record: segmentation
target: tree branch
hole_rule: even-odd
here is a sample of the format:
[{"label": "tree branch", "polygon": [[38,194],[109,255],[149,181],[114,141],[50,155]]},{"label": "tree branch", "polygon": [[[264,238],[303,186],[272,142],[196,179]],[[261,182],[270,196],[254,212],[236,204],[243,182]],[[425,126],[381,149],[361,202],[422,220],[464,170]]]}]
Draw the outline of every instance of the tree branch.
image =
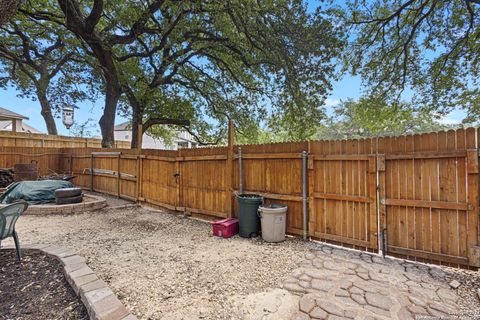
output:
[{"label": "tree branch", "polygon": [[94,0],[93,6],[92,10],[89,15],[85,20],[85,28],[87,33],[91,33],[93,32],[101,17],[103,12],[103,0]]},{"label": "tree branch", "polygon": [[186,126],[190,126],[191,123],[190,120],[186,120],[169,118],[163,118],[149,117],[143,124],[143,133],[145,133],[151,126],[156,125],[173,125]]}]

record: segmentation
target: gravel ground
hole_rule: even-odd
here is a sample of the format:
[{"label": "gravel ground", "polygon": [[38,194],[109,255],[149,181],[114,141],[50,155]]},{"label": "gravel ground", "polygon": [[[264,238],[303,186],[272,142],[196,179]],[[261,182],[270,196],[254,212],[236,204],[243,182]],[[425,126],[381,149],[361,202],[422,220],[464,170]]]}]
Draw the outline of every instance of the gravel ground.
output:
[{"label": "gravel ground", "polygon": [[76,251],[87,259],[87,263],[112,289],[130,310],[141,319],[241,319],[241,301],[249,294],[280,286],[282,281],[298,264],[313,245],[292,238],[280,244],[269,244],[257,239],[242,239],[237,236],[227,239],[212,237],[210,224],[176,215],[134,207],[121,209],[108,209],[95,212],[64,216],[60,215],[46,216],[22,216],[16,225],[23,244],[53,244],[66,247]]},{"label": "gravel ground", "polygon": [[[306,243],[298,239],[288,238],[285,242],[278,244],[265,243],[260,239],[244,239],[237,236],[227,239],[212,237],[210,224],[178,215],[131,206],[124,208],[110,209],[74,215],[22,216],[16,224],[23,244],[52,244],[70,248],[86,258],[88,264],[112,289],[130,310],[141,319],[242,319],[243,299],[250,294],[258,293],[282,286],[282,281],[304,261],[305,256],[313,250],[321,250],[321,245],[312,242]],[[459,280],[462,285],[456,293],[462,298],[460,304],[467,310],[479,305],[475,290],[480,286],[480,273],[443,267],[445,274],[440,281],[448,283],[453,279]],[[109,206],[124,205],[129,203],[111,200]],[[2,244],[12,244],[9,239]]]}]

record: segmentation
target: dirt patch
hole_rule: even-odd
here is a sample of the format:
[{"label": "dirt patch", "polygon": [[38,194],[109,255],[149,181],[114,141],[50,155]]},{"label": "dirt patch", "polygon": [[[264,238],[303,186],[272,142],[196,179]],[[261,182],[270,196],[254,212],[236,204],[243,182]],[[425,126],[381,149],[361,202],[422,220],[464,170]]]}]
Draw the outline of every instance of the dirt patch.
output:
[{"label": "dirt patch", "polygon": [[84,306],[77,297],[64,277],[61,264],[53,258],[41,253],[24,250],[22,262],[17,262],[14,250],[0,250],[0,319],[22,319],[26,320],[49,319],[88,319],[88,315]]},{"label": "dirt patch", "polygon": [[282,281],[297,265],[313,245],[293,238],[279,244],[268,244],[258,239],[244,239],[237,236],[227,239],[212,237],[211,224],[166,213],[132,207],[121,209],[113,209],[74,215],[54,216],[24,216],[16,223],[22,242],[34,244],[53,244],[71,249],[87,259],[87,263],[102,280],[106,281],[124,304],[141,319],[243,319],[241,311],[243,299],[250,294],[278,287]]},{"label": "dirt patch", "polygon": [[135,204],[135,202],[121,198],[112,195],[101,193],[96,192],[92,192],[88,190],[84,190],[84,194],[89,195],[99,196],[105,199],[107,203],[107,206],[112,208],[133,205]]}]

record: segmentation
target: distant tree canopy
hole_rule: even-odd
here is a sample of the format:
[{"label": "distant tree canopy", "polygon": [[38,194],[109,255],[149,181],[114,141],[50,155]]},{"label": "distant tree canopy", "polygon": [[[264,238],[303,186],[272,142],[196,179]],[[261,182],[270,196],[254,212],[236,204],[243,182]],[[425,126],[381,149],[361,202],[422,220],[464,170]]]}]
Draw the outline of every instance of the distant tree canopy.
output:
[{"label": "distant tree canopy", "polygon": [[[306,136],[304,128],[312,126],[323,118],[322,107],[338,71],[335,67],[344,45],[344,33],[341,26],[330,12],[321,7],[313,12],[307,11],[307,2],[302,0],[251,0],[171,1],[160,0],[142,1],[114,1],[94,0],[86,2],[75,0],[42,0],[23,4],[20,13],[39,28],[44,27],[46,33],[53,32],[47,27],[54,23],[59,31],[68,33],[80,42],[79,47],[85,50],[90,64],[101,77],[100,87],[105,98],[104,112],[99,122],[105,147],[113,146],[113,126],[117,112],[130,116],[135,137],[141,124],[144,131],[157,124],[182,126],[205,143],[217,142],[228,119],[234,119],[238,130],[245,133],[272,114],[283,121],[298,121],[299,126],[292,126],[292,134],[301,137]],[[135,138],[132,146],[137,146]]]},{"label": "distant tree canopy", "polygon": [[352,139],[383,136],[392,136],[428,132],[455,128],[459,125],[447,125],[440,122],[440,115],[436,112],[415,108],[413,104],[402,101],[398,102],[391,102],[383,97],[376,97],[368,96],[356,100],[350,99],[342,101],[331,109],[322,121],[306,129],[310,133],[307,137],[299,139],[294,137],[286,126],[272,127],[272,122],[263,127],[253,128],[252,136],[236,136],[236,141],[241,144],[256,143],[268,143],[312,139]]},{"label": "distant tree canopy", "polygon": [[351,43],[345,59],[347,65],[353,73],[361,75],[368,93],[377,96],[383,95],[392,100],[399,100],[404,92],[412,91],[414,103],[428,109],[446,113],[455,108],[464,108],[468,113],[467,121],[480,121],[480,89],[479,85],[480,63],[479,55],[480,49],[480,1],[474,0],[450,1],[426,0],[385,0],[379,1],[349,0],[345,12],[345,21],[352,28]]},{"label": "distant tree canopy", "polygon": [[439,115],[433,112],[426,110],[419,110],[409,103],[403,102],[389,102],[382,97],[363,97],[357,101],[351,100],[342,101],[340,104],[334,107],[333,114],[326,123],[317,127],[317,133],[316,138],[323,139],[342,139],[394,135],[410,134],[447,129],[449,127],[438,122]]}]

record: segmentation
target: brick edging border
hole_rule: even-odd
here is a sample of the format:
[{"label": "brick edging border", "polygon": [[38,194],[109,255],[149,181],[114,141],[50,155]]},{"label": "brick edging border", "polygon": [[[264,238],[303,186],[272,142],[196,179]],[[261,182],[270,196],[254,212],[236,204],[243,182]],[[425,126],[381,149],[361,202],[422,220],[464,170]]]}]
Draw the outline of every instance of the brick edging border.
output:
[{"label": "brick edging border", "polygon": [[[56,246],[46,245],[32,245],[28,246],[22,246],[22,249],[40,251],[54,257],[61,262],[66,280],[87,309],[90,319],[95,320],[137,320],[121,302],[105,282],[97,277],[95,273],[87,266],[85,258],[76,254],[72,251],[68,249]],[[4,248],[10,248],[5,246]]]},{"label": "brick edging border", "polygon": [[[86,212],[98,210],[103,208],[107,206],[106,199],[100,196],[87,194],[83,198],[89,198],[89,201],[85,201],[85,200],[80,203],[60,205],[57,205],[53,203],[37,205],[30,205],[27,209],[23,214],[26,215],[41,215],[64,214],[73,214]],[[6,204],[0,204],[0,208],[7,206]]]}]

